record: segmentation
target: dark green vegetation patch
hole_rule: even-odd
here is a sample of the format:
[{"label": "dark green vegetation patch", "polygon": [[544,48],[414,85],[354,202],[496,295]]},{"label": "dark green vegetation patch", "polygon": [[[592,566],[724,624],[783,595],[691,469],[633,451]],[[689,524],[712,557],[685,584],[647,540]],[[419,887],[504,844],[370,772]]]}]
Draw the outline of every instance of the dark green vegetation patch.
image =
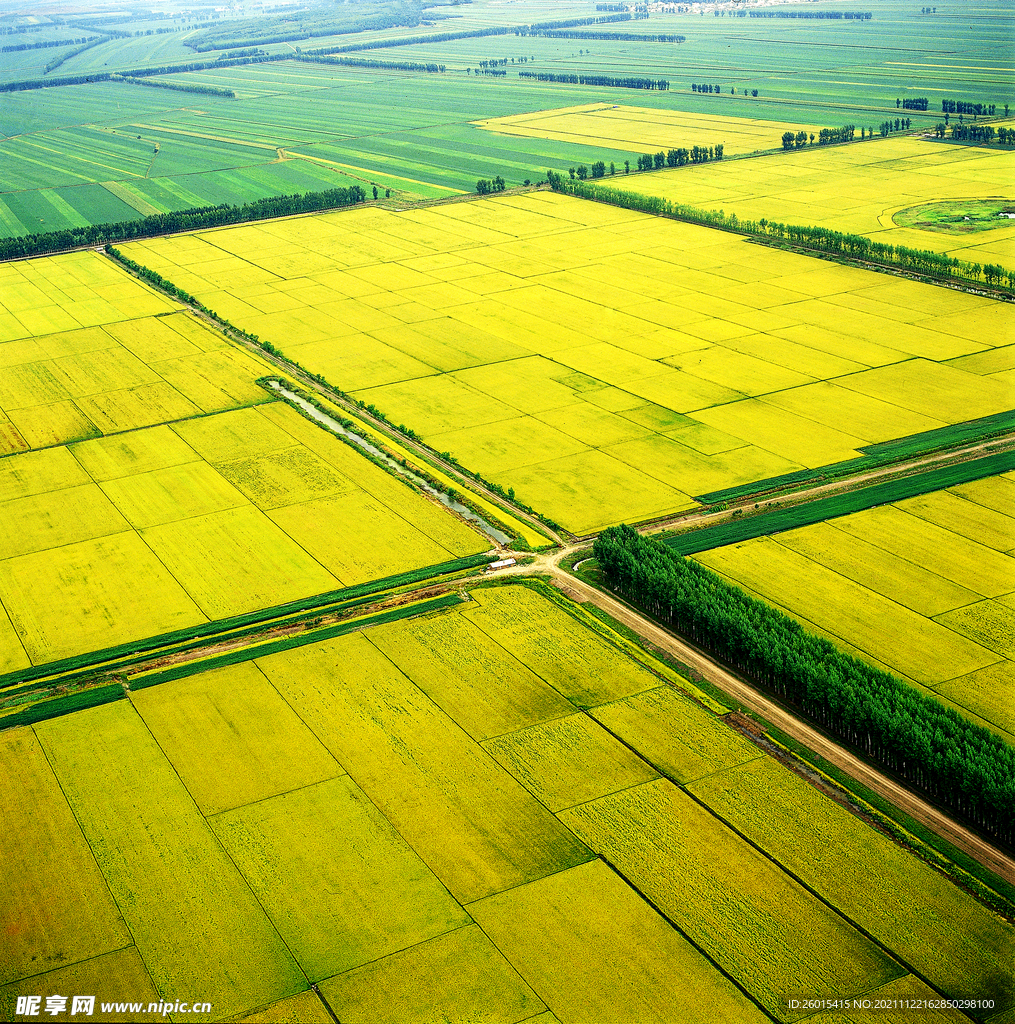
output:
[{"label": "dark green vegetation patch", "polygon": [[830,497],[727,522],[721,524],[667,537],[663,543],[679,554],[689,554],[805,526],[975,480],[1015,470],[1015,452],[1004,452],[975,460],[944,467],[913,476],[888,481]]},{"label": "dark green vegetation patch", "polygon": [[[807,632],[798,622],[726,581],[716,573],[626,526],[607,529],[594,544],[594,555],[612,588],[779,698],[863,755],[999,842],[1009,845],[1015,835],[1015,750],[1000,737],[888,673],[838,650],[831,641]],[[1008,979],[1006,997],[1011,998],[1013,981]]]},{"label": "dark green vegetation patch", "polygon": [[1015,219],[1015,201],[1004,199],[988,200],[964,200],[928,203],[901,210],[893,216],[894,223],[902,227],[954,234],[963,234],[997,229],[1008,225],[1010,219]]}]

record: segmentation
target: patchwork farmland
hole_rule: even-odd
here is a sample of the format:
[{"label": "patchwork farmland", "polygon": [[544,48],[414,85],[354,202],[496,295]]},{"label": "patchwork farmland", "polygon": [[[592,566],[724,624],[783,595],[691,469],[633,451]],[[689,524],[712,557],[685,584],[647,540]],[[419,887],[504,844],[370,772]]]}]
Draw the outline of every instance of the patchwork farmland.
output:
[{"label": "patchwork farmland", "polygon": [[[489,540],[440,510],[254,383],[267,369],[198,320],[145,288],[96,253],[5,266],[1,386],[7,458],[0,462],[0,578],[4,596],[2,663],[7,672],[287,603],[487,550]],[[136,578],[147,580],[139,596]]]},{"label": "patchwork farmland", "polygon": [[1011,407],[1004,306],[998,302],[756,246],[734,235],[538,192],[408,212],[356,211],[276,224],[224,229],[125,245],[123,251],[342,390],[412,428],[430,446],[514,493],[574,534],[589,533],[621,520],[655,519],[696,507],[696,497],[739,485],[857,458],[871,445],[994,415]]},{"label": "patchwork farmland", "polygon": [[[1015,169],[1015,155],[1011,150],[971,148],[947,144],[924,137],[905,136],[873,139],[870,144],[820,149],[766,155],[756,159],[665,170],[654,174],[611,177],[608,185],[637,193],[660,196],[706,210],[722,208],[744,219],[777,221],[797,225],[816,225],[869,236],[875,241],[944,253],[966,261],[1015,267],[1015,225],[997,215],[972,227],[961,222],[948,231],[913,226],[921,210],[950,199],[963,201],[1001,199],[1001,207]],[[658,134],[651,143],[646,139],[646,152],[658,139],[658,146],[668,149],[672,144]],[[710,128],[701,139],[727,137],[727,133]],[[541,132],[542,119],[532,121],[533,129]]]},{"label": "patchwork farmland", "polygon": [[[5,872],[4,905],[11,912],[44,908],[4,951],[5,1007],[20,993],[92,984],[135,995],[198,990],[213,1006],[216,1019],[272,1004],[254,1019],[326,1020],[328,1005],[341,1020],[505,1019],[626,1020],[683,1020],[705,1001],[713,1021],[798,1020],[788,1001],[803,985],[913,998],[980,992],[1002,970],[1013,930],[921,861],[811,788],[707,710],[708,697],[599,623],[526,586],[477,589],[455,609],[211,671],[135,691],[130,698],[4,735],[5,801],[31,799],[50,824],[46,859],[24,876]],[[2,834],[15,858],[41,820],[32,816]],[[886,878],[877,895],[844,881],[876,866]],[[93,907],[87,933],[69,921],[75,898]],[[820,860],[808,857],[815,821],[825,840]],[[645,903],[622,879],[632,877],[653,903]],[[219,960],[235,966],[220,976],[206,968]],[[58,935],[47,921],[66,920]]]},{"label": "patchwork farmland", "polygon": [[371,1024],[848,1024],[1015,1021],[1015,649],[1015,382],[1010,9],[992,0],[959,11],[880,0],[867,12],[828,2],[653,5],[477,0],[434,7],[383,0],[274,10],[242,2],[229,8],[120,12],[0,6],[0,849],[0,1019],[188,1020]]}]

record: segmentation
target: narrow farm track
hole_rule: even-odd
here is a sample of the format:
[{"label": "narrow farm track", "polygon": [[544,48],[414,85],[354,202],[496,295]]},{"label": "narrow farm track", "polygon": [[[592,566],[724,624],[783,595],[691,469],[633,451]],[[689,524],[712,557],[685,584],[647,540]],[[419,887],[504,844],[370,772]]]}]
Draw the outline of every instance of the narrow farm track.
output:
[{"label": "narrow farm track", "polygon": [[[640,532],[647,534],[664,530],[681,530],[716,524],[730,519],[739,511],[749,511],[753,514],[760,514],[773,508],[804,504],[811,501],[860,488],[867,484],[913,476],[930,469],[940,468],[1015,449],[1015,434],[1010,434],[979,441],[969,445],[916,456],[912,458],[804,487],[774,492],[766,497],[753,494],[731,504],[731,508],[724,511],[692,511],[664,520],[658,520],[639,528]],[[596,537],[590,536],[584,540],[591,543]]]},{"label": "narrow farm track", "polygon": [[1015,860],[997,849],[906,788],[875,769],[822,733],[808,725],[676,636],[617,598],[572,576],[556,564],[567,552],[542,557],[530,566],[520,567],[517,573],[550,572],[564,593],[579,600],[592,603],[660,649],[674,656],[770,723],[890,802],[894,806],[926,826],[1006,881],[1015,884]]}]

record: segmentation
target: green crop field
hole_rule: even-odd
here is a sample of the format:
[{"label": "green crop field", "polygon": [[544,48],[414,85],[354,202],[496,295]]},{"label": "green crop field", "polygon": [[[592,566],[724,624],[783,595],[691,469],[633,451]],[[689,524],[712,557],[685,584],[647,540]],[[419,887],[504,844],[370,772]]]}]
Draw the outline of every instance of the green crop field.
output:
[{"label": "green crop field", "polygon": [[1015,526],[1010,499],[1015,476],[1009,472],[802,528],[698,554],[696,558],[750,591],[780,607],[860,657],[886,667],[1011,740],[1015,735],[1015,720],[1011,713],[1015,691],[1015,649],[1011,644],[1015,582]]},{"label": "green crop field", "polygon": [[1001,303],[762,247],[733,235],[542,192],[402,212],[368,209],[128,243],[123,251],[336,386],[414,430],[427,444],[516,494],[527,504],[580,535],[620,521],[646,520],[690,509],[700,495],[856,459],[873,445],[1003,413],[1012,408]]},{"label": "green crop field", "polygon": [[[593,29],[607,38],[591,39],[509,34],[369,49],[349,56],[385,62],[439,63],[448,69],[439,74],[285,60],[159,76],[158,81],[234,91],[235,99],[104,81],[6,94],[0,126],[0,232],[15,234],[133,218],[139,214],[334,187],[353,182],[381,187],[407,198],[473,190],[477,178],[501,175],[511,184],[600,159],[618,164],[658,144],[659,124],[610,140],[580,132],[552,139],[490,133],[477,122],[585,104],[633,104],[658,111],[669,147],[697,143],[696,126],[716,115],[755,122],[758,139],[749,149],[776,149],[786,124],[807,129],[851,123],[876,127],[903,97],[928,96],[930,109],[912,114],[918,126],[932,126],[942,97],[1002,104],[1009,100],[1012,66],[1006,8],[993,0],[958,18],[950,13],[926,15],[902,0],[882,0],[871,21],[807,20],[655,13],[647,20]],[[188,49],[202,34],[196,26],[180,24],[181,32],[107,41],[68,59],[51,77],[179,65],[202,59],[214,64],[219,52]],[[302,49],[398,39],[588,16],[588,7],[577,3],[497,5],[477,0],[444,24],[307,40]],[[544,82],[518,77],[519,73],[630,76],[669,81],[667,92]],[[37,78],[54,51],[38,50],[6,55],[0,62],[0,82]],[[683,43],[611,40],[611,33],[684,35]],[[503,78],[478,74],[487,61],[507,61]],[[283,42],[262,48],[275,58],[293,54]],[[707,82],[716,92],[699,95],[690,85]]]},{"label": "green crop field", "polygon": [[[643,653],[636,662],[617,633],[523,585],[476,589],[455,608],[148,687],[116,703],[10,732],[0,750],[0,806],[6,855],[3,913],[26,923],[4,953],[0,1006],[29,991],[79,983],[155,1001],[187,991],[213,1003],[209,1019],[316,1021],[322,1016],[312,982],[342,1021],[538,1020],[631,1022],[694,1019],[704,997],[711,1021],[800,1020],[788,1001],[812,986],[855,997],[872,992],[991,997],[999,1010],[1015,1004],[1004,961],[1012,925],[769,756],[694,698],[694,688]],[[621,696],[578,694],[547,654],[559,647],[562,667],[588,653],[597,678],[627,679]],[[469,695],[479,677],[491,680],[478,710]],[[60,911],[87,898],[87,918]],[[878,890],[853,882],[878,871]],[[28,804],[47,808],[44,817],[21,813]]]}]

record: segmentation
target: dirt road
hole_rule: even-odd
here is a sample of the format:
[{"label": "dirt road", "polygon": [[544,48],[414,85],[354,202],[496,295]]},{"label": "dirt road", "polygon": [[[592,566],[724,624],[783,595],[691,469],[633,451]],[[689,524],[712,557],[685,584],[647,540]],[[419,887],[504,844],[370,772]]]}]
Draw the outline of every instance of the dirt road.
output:
[{"label": "dirt road", "polygon": [[594,604],[659,648],[672,655],[764,719],[926,826],[1006,881],[1015,884],[1015,861],[895,781],[881,773],[822,733],[806,724],[661,626],[611,595],[578,579],[555,564],[576,548],[541,556],[529,565],[507,570],[507,574],[520,575],[542,572],[551,574],[562,591],[578,600]]}]

